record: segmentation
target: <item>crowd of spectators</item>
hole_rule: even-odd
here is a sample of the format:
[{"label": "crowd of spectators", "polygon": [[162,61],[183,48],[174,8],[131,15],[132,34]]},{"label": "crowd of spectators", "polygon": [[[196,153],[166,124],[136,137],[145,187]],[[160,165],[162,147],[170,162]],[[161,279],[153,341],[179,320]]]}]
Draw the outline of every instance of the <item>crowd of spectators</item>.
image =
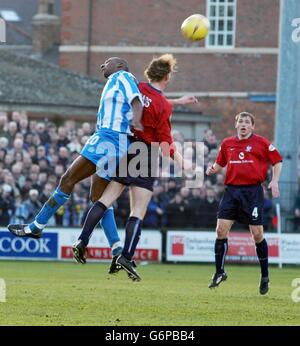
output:
[{"label": "crowd of spectators", "polygon": [[[9,114],[0,111],[0,225],[5,226],[9,223],[29,223],[52,193],[62,175],[79,154],[81,149],[94,130],[94,126],[87,122],[80,123],[70,120],[63,123],[57,124],[46,119],[29,119],[25,112],[13,112]],[[162,166],[160,176],[155,182],[153,197],[150,202],[144,222],[144,227],[155,228],[214,228],[216,223],[216,211],[224,189],[224,172],[210,177],[205,177],[203,186],[195,188],[188,188],[186,182],[192,179],[195,172],[203,174],[208,164],[214,162],[217,155],[219,142],[211,129],[207,129],[204,134],[204,138],[200,139],[203,143],[190,142],[186,149],[185,154],[193,158],[193,172],[177,178],[175,170],[171,168],[171,177]],[[58,211],[50,221],[48,226],[81,226],[90,205],[89,197],[90,179],[87,179],[77,185],[68,202],[62,207]],[[114,205],[116,220],[119,227],[124,227],[129,212],[128,191],[126,190]],[[274,208],[268,192],[265,188],[265,225],[268,230],[274,227]],[[184,139],[181,133],[175,130],[173,136],[175,142],[183,144]]]}]

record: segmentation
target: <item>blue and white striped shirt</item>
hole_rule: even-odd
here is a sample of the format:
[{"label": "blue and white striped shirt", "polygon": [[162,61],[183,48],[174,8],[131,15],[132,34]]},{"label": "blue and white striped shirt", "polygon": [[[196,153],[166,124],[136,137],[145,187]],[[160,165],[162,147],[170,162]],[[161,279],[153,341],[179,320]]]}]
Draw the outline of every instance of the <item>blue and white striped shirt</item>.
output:
[{"label": "blue and white striped shirt", "polygon": [[97,121],[97,131],[104,129],[109,129],[117,132],[131,134],[130,125],[133,115],[131,104],[132,100],[137,96],[143,104],[141,93],[139,91],[136,79],[132,74],[126,71],[120,70],[120,71],[113,73],[108,79],[101,96]]}]

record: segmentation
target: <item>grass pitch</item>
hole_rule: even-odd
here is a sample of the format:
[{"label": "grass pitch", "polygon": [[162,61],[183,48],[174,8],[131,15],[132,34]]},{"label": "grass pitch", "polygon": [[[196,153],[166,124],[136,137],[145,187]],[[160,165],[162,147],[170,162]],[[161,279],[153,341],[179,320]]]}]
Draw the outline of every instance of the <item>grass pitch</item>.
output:
[{"label": "grass pitch", "polygon": [[123,271],[114,277],[107,274],[108,264],[95,264],[79,265],[71,263],[47,262],[24,262],[0,261],[0,277],[6,281],[7,291],[7,303],[0,303],[0,325],[87,325],[110,326],[193,326],[258,325],[300,325],[300,304],[292,301],[291,296],[293,289],[291,285],[292,280],[300,276],[300,268],[285,268],[281,270],[274,267],[270,270],[271,285],[269,293],[262,297],[258,292],[259,266],[239,266],[227,265],[226,270],[229,276],[227,281],[221,284],[219,288],[210,291],[207,287],[214,269],[214,265],[151,264],[138,267],[143,281],[134,284]]}]

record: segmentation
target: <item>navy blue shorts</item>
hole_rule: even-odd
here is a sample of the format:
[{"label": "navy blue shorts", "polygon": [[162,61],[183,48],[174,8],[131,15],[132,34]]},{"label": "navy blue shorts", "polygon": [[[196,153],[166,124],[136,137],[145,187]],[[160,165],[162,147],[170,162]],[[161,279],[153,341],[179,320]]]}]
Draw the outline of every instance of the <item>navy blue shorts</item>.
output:
[{"label": "navy blue shorts", "polygon": [[259,185],[248,185],[238,186],[228,185],[225,190],[225,192],[220,202],[218,212],[218,219],[234,220],[242,224],[253,225],[263,225],[263,211],[264,197],[262,185],[258,184]]},{"label": "navy blue shorts", "polygon": [[[123,159],[118,167],[117,166],[116,176],[110,179],[128,187],[131,185],[143,188],[153,192],[153,186],[155,181],[157,177],[158,159],[158,146],[156,149],[153,145],[151,151],[151,145],[145,143],[139,140],[134,139],[130,139],[131,143],[129,147],[129,153],[127,153],[127,157]],[[131,146],[134,142],[137,145],[142,144],[144,151],[139,150],[135,153],[130,153]],[[130,171],[133,168],[137,170],[134,172]]]}]

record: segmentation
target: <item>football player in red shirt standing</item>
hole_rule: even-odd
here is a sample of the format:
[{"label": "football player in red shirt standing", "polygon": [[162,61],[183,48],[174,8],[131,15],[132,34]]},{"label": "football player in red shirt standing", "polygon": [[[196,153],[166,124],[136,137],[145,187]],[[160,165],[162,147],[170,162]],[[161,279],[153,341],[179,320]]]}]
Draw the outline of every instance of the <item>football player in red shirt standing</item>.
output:
[{"label": "football player in red shirt standing", "polygon": [[262,222],[263,204],[264,198],[261,184],[266,180],[269,162],[272,166],[272,179],[268,187],[271,189],[273,198],[279,197],[279,190],[278,183],[281,171],[282,163],[282,157],[275,147],[265,138],[253,133],[255,122],[255,116],[247,112],[243,112],[235,116],[235,127],[237,130],[237,136],[225,138],[221,144],[220,150],[215,163],[211,166],[207,168],[206,174],[211,175],[219,172],[223,167],[227,166],[227,170],[225,178],[226,189],[219,206],[216,226],[217,238],[215,244],[215,254],[216,272],[213,276],[209,288],[217,287],[223,281],[227,280],[227,275],[224,270],[225,257],[228,249],[228,245],[227,236],[234,222],[237,221],[244,224],[248,224],[256,245],[256,250],[261,268],[261,277],[259,289],[261,294],[266,294],[269,288],[268,259],[268,245],[264,238]]}]

